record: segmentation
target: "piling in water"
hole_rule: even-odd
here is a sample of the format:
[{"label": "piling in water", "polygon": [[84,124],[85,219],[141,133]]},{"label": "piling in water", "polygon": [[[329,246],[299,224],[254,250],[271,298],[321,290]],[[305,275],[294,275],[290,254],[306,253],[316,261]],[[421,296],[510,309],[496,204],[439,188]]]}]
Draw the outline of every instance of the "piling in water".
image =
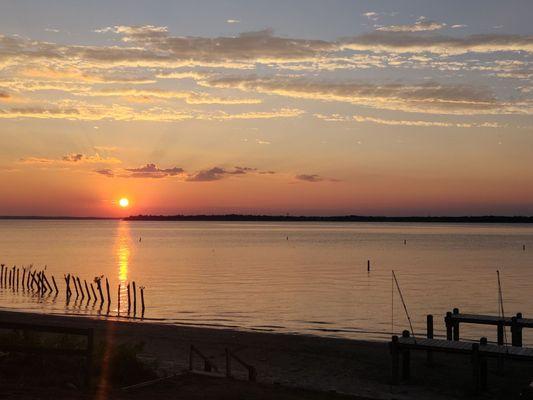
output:
[{"label": "piling in water", "polygon": [[128,307],[127,311],[129,315],[130,313],[131,302],[130,291],[130,285],[128,282],[127,289],[127,297],[128,303]]},{"label": "piling in water", "polygon": [[142,307],[141,312],[142,317],[144,317],[145,310],[144,293],[144,286],[142,286],[140,287],[141,303]]},{"label": "piling in water", "polygon": [[92,281],[90,284],[91,289],[94,299],[95,303],[97,299],[97,297]]},{"label": "piling in water", "polygon": [[121,285],[119,282],[118,287],[117,304],[118,315],[119,313],[120,315],[120,297]]},{"label": "piling in water", "polygon": [[20,268],[17,268],[16,285],[16,289],[18,292],[19,288],[19,282],[20,272]]},{"label": "piling in water", "polygon": [[89,302],[91,299],[91,295],[89,291],[87,282],[88,281],[84,280],[84,284],[86,292],[87,292],[88,300]]},{"label": "piling in water", "polygon": [[367,272],[370,272],[371,267],[370,266],[370,260],[367,260]]},{"label": "piling in water", "polygon": [[21,284],[23,291],[25,290],[26,274],[26,269],[27,268],[23,267],[23,273],[22,277]]},{"label": "piling in water", "polygon": [[106,288],[108,303],[108,308],[109,308],[111,304],[110,289],[109,283],[107,277],[106,278]]},{"label": "piling in water", "polygon": [[105,300],[104,299],[104,298],[101,286],[101,277],[97,277],[96,279],[95,277],[95,282],[97,285],[97,289],[98,289],[101,301],[101,304],[103,304]]},{"label": "piling in water", "polygon": [[83,288],[81,284],[80,278],[76,276],[77,284],[81,293],[81,300],[84,300],[85,296],[85,294],[83,290]]},{"label": "piling in water", "polygon": [[49,282],[44,271],[43,270],[43,275],[44,281],[46,284],[51,294],[53,291],[52,287]]},{"label": "piling in water", "polygon": [[70,298],[71,294],[70,285],[70,275],[64,275],[65,282],[66,286],[66,297],[67,299]]},{"label": "piling in water", "polygon": [[133,314],[136,315],[136,286],[135,281],[132,282],[133,296]]},{"label": "piling in water", "polygon": [[52,274],[52,281],[54,288],[54,289],[57,295],[59,293],[58,288],[54,277]]},{"label": "piling in water", "polygon": [[1,269],[0,274],[0,286],[3,286],[3,282],[4,268],[4,264],[0,264]]}]

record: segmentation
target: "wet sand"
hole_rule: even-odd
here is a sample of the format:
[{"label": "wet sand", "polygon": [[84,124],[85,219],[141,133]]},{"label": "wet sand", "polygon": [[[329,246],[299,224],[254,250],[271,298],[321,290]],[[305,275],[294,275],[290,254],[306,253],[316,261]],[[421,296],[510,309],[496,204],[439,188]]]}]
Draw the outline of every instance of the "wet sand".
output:
[{"label": "wet sand", "polygon": [[[179,373],[187,368],[189,347],[193,344],[212,360],[221,373],[225,370],[224,358],[225,348],[229,348],[242,359],[256,368],[258,373],[258,387],[275,390],[280,387],[297,388],[318,391],[331,396],[335,393],[374,399],[417,399],[462,398],[471,396],[471,375],[470,360],[465,356],[435,354],[435,366],[429,368],[425,363],[425,353],[415,352],[412,356],[412,370],[413,378],[410,383],[396,386],[390,385],[391,362],[387,343],[327,338],[322,337],[255,332],[122,321],[113,321],[84,317],[61,316],[4,311],[0,311],[0,320],[91,328],[95,329],[95,340],[111,345],[127,342],[132,343],[144,342],[143,358],[156,361],[161,374]],[[533,363],[517,364],[508,362],[504,376],[496,375],[494,365],[489,365],[489,392],[483,396],[489,398],[511,398],[533,379]],[[163,388],[157,385],[151,389],[143,389],[145,397]],[[245,378],[245,371],[241,371],[235,375]],[[133,393],[123,398],[138,398]],[[250,387],[257,384],[241,383]],[[294,398],[316,398],[311,396]]]}]

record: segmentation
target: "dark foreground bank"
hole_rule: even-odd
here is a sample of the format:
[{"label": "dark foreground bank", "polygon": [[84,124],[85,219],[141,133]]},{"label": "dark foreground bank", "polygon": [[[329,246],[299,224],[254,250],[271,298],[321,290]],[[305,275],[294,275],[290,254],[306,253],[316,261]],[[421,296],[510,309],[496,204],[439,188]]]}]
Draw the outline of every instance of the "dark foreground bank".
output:
[{"label": "dark foreground bank", "polygon": [[[257,383],[233,380],[185,375],[151,386],[126,392],[120,389],[126,384],[104,385],[101,378],[95,379],[95,393],[86,394],[69,381],[50,383],[50,379],[36,383],[16,370],[18,365],[7,364],[8,356],[4,353],[0,359],[0,391],[2,398],[49,398],[162,399],[166,398],[215,399],[321,399],[325,398],[416,399],[472,398],[470,360],[465,356],[435,354],[435,365],[430,368],[425,364],[426,354],[412,353],[413,378],[410,383],[397,386],[390,385],[390,357],[387,343],[347,340],[305,336],[153,324],[109,321],[82,317],[70,317],[0,311],[0,321],[21,322],[87,328],[93,328],[95,332],[95,347],[105,354],[125,344],[141,350],[136,357],[151,365],[152,371],[160,376],[182,372],[187,369],[189,348],[191,343],[202,351],[223,372],[226,347],[257,369]],[[489,390],[481,398],[524,398],[519,395],[533,378],[533,364],[509,363],[505,365],[505,375],[497,375],[495,365],[489,365]],[[114,364],[105,357],[97,360],[97,369],[103,375],[117,374]],[[37,370],[50,374],[69,374],[61,369],[59,362],[54,365],[46,364]],[[129,384],[146,380],[148,376],[133,374],[128,364],[119,374],[131,374]],[[245,378],[245,371],[237,371],[236,375]]]}]

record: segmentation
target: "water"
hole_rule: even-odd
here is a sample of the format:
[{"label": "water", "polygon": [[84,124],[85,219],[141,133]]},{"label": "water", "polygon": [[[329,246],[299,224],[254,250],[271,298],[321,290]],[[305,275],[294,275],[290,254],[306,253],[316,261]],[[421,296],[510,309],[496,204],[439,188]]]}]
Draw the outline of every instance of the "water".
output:
[{"label": "water", "polygon": [[[6,265],[47,266],[47,275],[55,275],[61,292],[59,296],[40,298],[34,294],[0,289],[0,304],[2,308],[50,313],[103,315],[108,311],[90,303],[73,300],[66,306],[63,274],[72,273],[89,282],[98,274],[110,277],[112,298],[111,315],[116,317],[118,283],[122,284],[121,299],[123,315],[126,307],[125,283],[133,281],[146,288],[146,321],[158,320],[167,323],[200,325],[366,339],[389,339],[391,330],[401,333],[408,325],[398,294],[394,294],[393,309],[391,270],[395,270],[417,333],[424,334],[426,313],[434,313],[436,334],[443,334],[445,312],[457,306],[464,312],[498,314],[496,269],[501,271],[506,315],[522,311],[525,317],[533,317],[533,225],[480,225],[388,223],[286,223],[63,221],[2,220],[0,224],[0,261]],[[472,338],[486,335],[495,340],[495,327],[463,327],[461,335]],[[533,335],[525,331],[524,340],[533,344]],[[371,272],[367,273],[367,259],[371,260]]]}]

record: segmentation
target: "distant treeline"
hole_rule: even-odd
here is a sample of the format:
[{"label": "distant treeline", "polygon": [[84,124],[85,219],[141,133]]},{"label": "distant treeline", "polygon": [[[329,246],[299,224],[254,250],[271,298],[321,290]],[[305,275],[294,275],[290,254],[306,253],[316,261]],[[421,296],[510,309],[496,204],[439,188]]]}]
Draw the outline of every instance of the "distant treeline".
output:
[{"label": "distant treeline", "polygon": [[310,216],[256,215],[227,214],[225,215],[143,215],[131,216],[123,219],[130,221],[243,221],[260,222],[264,221],[279,222],[431,222],[454,223],[533,223],[533,217],[529,216],[459,216],[455,217],[445,216],[416,216],[398,217],[376,216],[360,216],[356,215],[334,216]]}]

